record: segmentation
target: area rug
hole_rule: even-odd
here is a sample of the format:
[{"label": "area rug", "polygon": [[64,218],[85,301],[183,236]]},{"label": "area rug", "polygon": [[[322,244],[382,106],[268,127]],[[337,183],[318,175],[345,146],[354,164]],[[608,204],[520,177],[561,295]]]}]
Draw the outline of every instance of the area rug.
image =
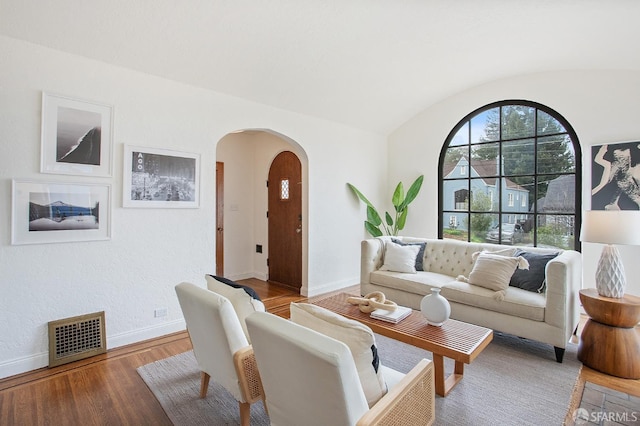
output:
[{"label": "area rug", "polygon": [[[470,364],[466,366],[463,380],[444,398],[436,396],[436,425],[562,425],[568,408],[571,394],[581,363],[576,358],[577,345],[568,346],[562,365],[556,362],[552,347],[513,336],[495,333],[493,342]],[[199,399],[200,374],[192,352],[187,352],[137,368],[138,372],[160,403],[175,426],[206,425],[239,425],[238,404],[226,390],[211,380],[206,399]],[[380,358],[383,364],[402,372],[407,372],[422,358],[431,359],[431,353],[420,349],[376,334]],[[262,403],[258,402],[251,407],[251,422],[253,426],[270,424]],[[444,367],[447,373],[453,371],[453,361],[447,360]]]}]

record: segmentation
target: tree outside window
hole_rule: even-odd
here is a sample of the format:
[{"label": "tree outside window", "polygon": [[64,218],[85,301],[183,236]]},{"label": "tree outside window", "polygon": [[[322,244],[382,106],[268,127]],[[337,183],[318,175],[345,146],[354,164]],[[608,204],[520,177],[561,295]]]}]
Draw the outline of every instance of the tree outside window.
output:
[{"label": "tree outside window", "polygon": [[[516,241],[519,246],[550,246],[569,249],[579,249],[579,242],[575,238],[575,226],[579,220],[581,200],[580,196],[581,156],[577,136],[568,122],[556,112],[543,105],[528,101],[502,101],[480,108],[461,120],[446,140],[441,153],[439,167],[440,174],[439,185],[440,237],[485,242],[490,231],[498,229],[499,241]],[[514,227],[523,231],[523,238],[514,239],[508,234]],[[456,218],[455,232],[450,228],[451,216]]]}]

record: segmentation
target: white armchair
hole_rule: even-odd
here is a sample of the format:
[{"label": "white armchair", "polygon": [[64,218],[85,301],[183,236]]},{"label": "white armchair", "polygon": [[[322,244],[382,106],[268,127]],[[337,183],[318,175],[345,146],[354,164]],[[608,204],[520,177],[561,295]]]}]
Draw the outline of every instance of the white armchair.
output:
[{"label": "white armchair", "polygon": [[201,378],[200,398],[206,397],[209,381],[211,377],[231,393],[239,403],[241,425],[250,425],[250,404],[264,398],[261,384],[252,348],[249,344],[231,302],[226,298],[218,294],[190,283],[179,283],[175,288],[191,340],[195,357],[202,373]]},{"label": "white armchair", "polygon": [[305,327],[269,313],[256,312],[248,316],[246,322],[251,337],[257,363],[260,370],[271,424],[277,426],[318,426],[333,425],[342,426],[395,424],[418,425],[430,425],[435,421],[433,366],[431,362],[424,359],[387,392],[372,408],[368,406],[351,352],[346,344]]}]

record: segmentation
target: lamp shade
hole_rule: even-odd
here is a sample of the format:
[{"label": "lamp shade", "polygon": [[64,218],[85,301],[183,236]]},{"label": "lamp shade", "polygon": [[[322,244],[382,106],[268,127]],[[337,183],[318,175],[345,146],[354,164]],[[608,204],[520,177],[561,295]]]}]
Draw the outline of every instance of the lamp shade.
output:
[{"label": "lamp shade", "polygon": [[613,211],[601,210],[593,210],[589,211],[585,211],[582,218],[582,222],[580,240],[584,242],[623,245],[640,245],[640,211],[628,210]]}]

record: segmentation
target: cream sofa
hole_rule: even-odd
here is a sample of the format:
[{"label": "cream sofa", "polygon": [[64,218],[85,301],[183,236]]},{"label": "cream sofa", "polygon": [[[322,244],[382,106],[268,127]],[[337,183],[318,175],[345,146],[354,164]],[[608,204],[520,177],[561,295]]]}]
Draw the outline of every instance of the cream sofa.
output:
[{"label": "cream sofa", "polygon": [[429,294],[432,287],[441,287],[441,295],[449,300],[451,307],[451,318],[553,345],[557,362],[561,362],[567,344],[579,321],[579,292],[582,280],[582,255],[577,251],[529,247],[516,247],[529,252],[544,254],[559,252],[558,256],[549,261],[545,268],[546,290],[540,293],[509,286],[504,293],[504,300],[498,300],[493,290],[458,280],[459,276],[469,276],[474,266],[473,253],[485,250],[495,252],[511,246],[482,243],[471,243],[448,239],[431,239],[400,237],[392,237],[405,243],[426,242],[423,260],[423,271],[409,273],[380,270],[383,264],[386,243],[391,237],[380,237],[361,241],[361,279],[360,288],[363,295],[376,291],[384,292],[386,298],[419,311],[422,298]]}]

